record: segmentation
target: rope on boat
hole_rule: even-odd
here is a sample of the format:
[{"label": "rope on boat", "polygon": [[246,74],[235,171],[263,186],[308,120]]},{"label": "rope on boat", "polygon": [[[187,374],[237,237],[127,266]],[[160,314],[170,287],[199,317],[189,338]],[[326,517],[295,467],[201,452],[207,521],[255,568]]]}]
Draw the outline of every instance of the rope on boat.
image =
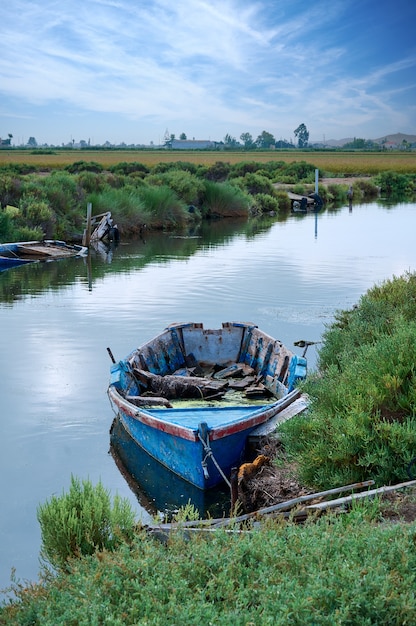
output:
[{"label": "rope on boat", "polygon": [[[207,467],[207,461],[210,457],[212,461],[220,474],[230,489],[231,489],[231,483],[225,475],[215,458],[209,443],[209,436],[208,429],[206,423],[201,423],[198,428],[198,436],[202,444],[205,454],[205,455],[201,463],[205,478],[209,478],[209,475]],[[206,439],[203,438],[205,433]]]}]

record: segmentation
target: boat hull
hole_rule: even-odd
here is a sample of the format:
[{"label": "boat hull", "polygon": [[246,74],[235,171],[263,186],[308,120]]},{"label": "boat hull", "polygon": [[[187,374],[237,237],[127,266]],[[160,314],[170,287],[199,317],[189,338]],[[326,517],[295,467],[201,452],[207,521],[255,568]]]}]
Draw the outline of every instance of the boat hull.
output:
[{"label": "boat hull", "polygon": [[[202,490],[209,489],[229,479],[232,469],[239,466],[244,460],[247,438],[254,429],[269,420],[299,396],[294,384],[306,375],[306,360],[287,351],[281,343],[262,333],[253,324],[225,323],[222,329],[205,332],[201,324],[172,325],[156,338],[132,353],[125,360],[113,365],[108,393],[111,403],[123,426],[134,442],[154,459],[176,475]],[[266,404],[216,405],[211,402],[202,407],[184,408],[157,408],[138,406],[137,401],[143,401],[141,382],[135,374],[138,364],[147,371],[163,376],[180,370],[190,355],[205,366],[220,363],[223,367],[234,361],[249,364],[266,382],[275,400]]]}]

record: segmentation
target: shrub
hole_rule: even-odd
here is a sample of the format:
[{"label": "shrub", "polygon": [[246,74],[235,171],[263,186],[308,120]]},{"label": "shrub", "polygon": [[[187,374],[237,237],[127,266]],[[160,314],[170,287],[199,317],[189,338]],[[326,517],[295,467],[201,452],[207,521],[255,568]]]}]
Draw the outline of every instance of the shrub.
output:
[{"label": "shrub", "polygon": [[291,202],[286,192],[281,190],[276,192],[276,197],[278,202],[279,208],[279,212],[289,212],[291,208]]},{"label": "shrub", "polygon": [[279,204],[278,199],[267,194],[257,194],[254,198],[254,208],[257,212],[264,213],[277,213],[279,209]]},{"label": "shrub", "polygon": [[305,161],[301,161],[297,162],[292,162],[291,164],[287,164],[284,170],[284,175],[293,177],[296,181],[313,182],[315,178],[315,169],[316,169],[314,165]]},{"label": "shrub", "polygon": [[231,166],[229,174],[230,174],[230,178],[244,177],[248,173],[254,173],[258,171],[260,164],[255,161],[250,162],[244,162],[236,163]]},{"label": "shrub", "polygon": [[102,172],[104,168],[101,164],[94,162],[77,161],[65,167],[68,172],[72,174],[80,172],[87,171],[91,172],[98,173]]},{"label": "shrub", "polygon": [[380,186],[381,193],[390,196],[409,195],[414,192],[414,186],[411,179],[408,175],[390,171],[389,171],[379,173],[377,177],[375,178],[376,184]]},{"label": "shrub", "polygon": [[20,209],[18,216],[18,221],[21,226],[25,226],[29,228],[40,229],[42,233],[42,237],[53,238],[55,233],[56,216],[54,212],[51,208],[48,202],[36,199],[29,195],[24,195],[20,204]]},{"label": "shrub", "polygon": [[98,550],[113,550],[124,541],[132,539],[134,527],[134,514],[128,501],[116,495],[112,506],[109,493],[100,482],[94,487],[89,481],[81,481],[71,475],[71,485],[68,493],[58,497],[54,496],[48,501],[38,506],[37,515],[41,528],[41,557],[57,569],[66,569],[69,559],[83,555],[91,555]]},{"label": "shrub", "polygon": [[359,179],[353,183],[353,194],[356,199],[360,200],[365,200],[377,197],[379,193],[379,189],[375,183],[371,180]]},{"label": "shrub", "polygon": [[205,190],[203,198],[201,211],[204,216],[209,217],[244,217],[248,216],[250,200],[246,194],[236,187],[228,183],[215,183],[208,181],[205,184]]},{"label": "shrub", "polygon": [[144,205],[146,213],[149,217],[148,225],[153,228],[157,229],[181,227],[188,223],[190,216],[184,203],[179,199],[174,191],[165,185],[161,186],[147,186],[138,190],[140,194],[140,198]]},{"label": "shrub", "polygon": [[212,181],[222,182],[226,180],[231,170],[231,167],[229,163],[226,163],[218,161],[216,163],[208,167],[205,172],[204,176],[207,180]]},{"label": "shrub", "polygon": [[407,274],[369,290],[360,300],[359,306],[349,311],[338,312],[335,322],[324,333],[324,343],[319,353],[318,372],[303,384],[303,388],[313,398],[308,418],[293,419],[282,427],[283,438],[290,453],[294,454],[299,462],[301,476],[306,482],[325,488],[369,478],[373,478],[379,484],[401,481],[406,477],[406,465],[415,454],[416,446],[416,368],[413,360],[416,349],[416,275]]},{"label": "shrub", "polygon": [[161,174],[147,176],[146,182],[150,185],[155,184],[167,186],[175,192],[179,198],[189,205],[198,205],[204,190],[204,182],[193,174],[187,171],[173,170],[169,170],[168,172]]},{"label": "shrub", "polygon": [[126,176],[138,172],[146,174],[149,173],[149,169],[146,165],[136,162],[129,163],[127,162],[121,162],[116,164],[109,167],[109,171],[115,174],[122,175]]},{"label": "shrub", "polygon": [[93,211],[95,215],[111,211],[113,220],[116,223],[121,235],[127,232],[132,234],[140,232],[148,221],[149,217],[145,209],[145,205],[143,201],[139,196],[138,190],[133,187],[126,187],[119,189],[110,187],[98,194],[89,194],[88,201],[92,203]]},{"label": "shrub", "polygon": [[79,186],[86,194],[94,192],[100,192],[104,190],[108,185],[106,177],[104,175],[98,174],[88,171],[84,171],[79,174],[77,180]]},{"label": "shrub", "polygon": [[0,208],[9,205],[18,205],[22,194],[22,183],[21,179],[11,175],[5,174],[0,174]]},{"label": "shrub", "polygon": [[249,173],[244,176],[243,181],[245,190],[252,195],[260,194],[267,194],[271,196],[275,195],[276,190],[269,178],[253,173]]}]

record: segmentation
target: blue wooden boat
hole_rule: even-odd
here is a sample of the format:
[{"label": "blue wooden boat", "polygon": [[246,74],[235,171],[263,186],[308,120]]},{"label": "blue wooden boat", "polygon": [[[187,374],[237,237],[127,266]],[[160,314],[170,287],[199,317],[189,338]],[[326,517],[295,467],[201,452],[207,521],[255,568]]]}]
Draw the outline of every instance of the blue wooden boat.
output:
[{"label": "blue wooden boat", "polygon": [[69,244],[63,241],[57,240],[46,240],[42,241],[35,241],[6,243],[0,244],[0,270],[38,261],[43,261],[52,260],[76,256],[84,256],[89,252],[86,247],[74,244]]},{"label": "blue wooden boat", "polygon": [[205,329],[201,323],[182,323],[170,325],[159,335],[131,353],[123,360],[116,362],[110,351],[113,362],[108,390],[109,399],[123,426],[137,445],[172,472],[201,489],[207,489],[229,480],[232,468],[243,462],[247,437],[258,427],[274,417],[298,398],[297,382],[306,376],[306,359],[291,352],[278,340],[274,339],[250,323],[225,322],[220,329]]}]

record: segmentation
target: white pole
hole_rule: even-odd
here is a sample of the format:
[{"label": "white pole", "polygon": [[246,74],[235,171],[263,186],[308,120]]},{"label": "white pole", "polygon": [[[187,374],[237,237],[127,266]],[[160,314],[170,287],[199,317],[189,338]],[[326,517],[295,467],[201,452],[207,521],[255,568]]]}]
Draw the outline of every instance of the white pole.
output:
[{"label": "white pole", "polygon": [[318,194],[319,185],[318,180],[319,182],[319,169],[315,169],[315,193]]},{"label": "white pole", "polygon": [[84,246],[89,247],[90,243],[91,231],[91,227],[92,207],[92,203],[87,203],[87,216],[86,223],[87,221],[85,232],[84,230],[83,244]]}]

